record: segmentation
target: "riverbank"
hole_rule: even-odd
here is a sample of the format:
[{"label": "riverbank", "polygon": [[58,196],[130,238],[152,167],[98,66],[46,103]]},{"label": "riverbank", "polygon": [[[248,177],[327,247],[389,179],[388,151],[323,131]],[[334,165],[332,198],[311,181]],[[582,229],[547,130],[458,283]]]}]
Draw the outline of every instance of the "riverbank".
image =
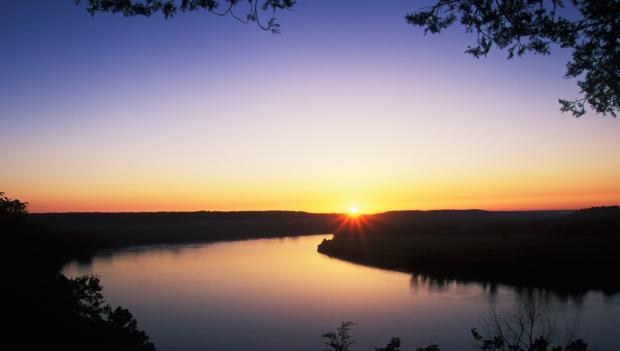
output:
[{"label": "riverbank", "polygon": [[329,256],[373,266],[432,276],[432,278],[549,289],[559,293],[580,294],[592,290],[599,290],[609,294],[620,291],[620,284],[615,278],[620,261],[620,209],[616,207],[583,210],[569,213],[538,213],[533,216],[517,213],[501,216],[497,213],[480,211],[408,212],[381,214],[355,218],[339,229],[332,240],[326,240],[318,246],[318,251]]},{"label": "riverbank", "polygon": [[36,225],[46,228],[48,238],[61,242],[69,250],[70,258],[86,258],[97,251],[139,246],[167,244],[194,243],[266,238],[329,233],[333,232],[340,215],[332,214],[320,214],[292,211],[261,211],[215,212],[197,211],[199,212],[156,212],[134,213],[53,213],[29,214],[27,220]]}]

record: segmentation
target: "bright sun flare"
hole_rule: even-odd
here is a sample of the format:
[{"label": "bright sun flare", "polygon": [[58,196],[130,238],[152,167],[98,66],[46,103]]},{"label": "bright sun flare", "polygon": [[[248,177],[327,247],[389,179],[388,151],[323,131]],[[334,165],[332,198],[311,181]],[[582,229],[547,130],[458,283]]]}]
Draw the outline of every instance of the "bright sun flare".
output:
[{"label": "bright sun flare", "polygon": [[358,208],[356,207],[352,207],[349,209],[349,213],[352,215],[357,215],[358,213]]}]

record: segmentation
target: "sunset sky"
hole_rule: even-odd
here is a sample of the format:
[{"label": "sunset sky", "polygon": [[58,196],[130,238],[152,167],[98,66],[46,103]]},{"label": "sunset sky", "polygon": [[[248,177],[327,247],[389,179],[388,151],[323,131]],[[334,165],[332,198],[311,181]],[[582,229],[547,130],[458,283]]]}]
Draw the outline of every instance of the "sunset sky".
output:
[{"label": "sunset sky", "polygon": [[294,11],[277,14],[283,32],[276,36],[228,18],[201,13],[181,14],[166,22],[160,15],[149,19],[106,15],[91,16],[71,1],[0,1],[0,191],[30,203],[30,211],[264,210],[269,209],[342,212],[355,205],[362,212],[409,209],[473,208],[494,209],[567,209],[620,203],[620,120],[589,114],[579,119],[559,112],[558,98],[576,98],[578,90],[574,80],[562,79],[569,53],[555,49],[552,56],[529,56],[508,61],[504,52],[494,51],[488,58],[477,60],[463,52],[476,39],[457,26],[440,35],[424,36],[422,30],[406,24],[403,16],[427,3],[422,1],[332,1],[300,0]]}]

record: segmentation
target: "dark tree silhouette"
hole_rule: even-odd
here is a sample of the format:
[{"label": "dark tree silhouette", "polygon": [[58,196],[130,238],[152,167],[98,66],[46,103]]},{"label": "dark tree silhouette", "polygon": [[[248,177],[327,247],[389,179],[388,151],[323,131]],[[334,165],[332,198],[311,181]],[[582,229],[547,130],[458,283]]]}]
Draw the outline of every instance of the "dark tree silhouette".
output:
[{"label": "dark tree silhouette", "polygon": [[563,345],[552,346],[554,334],[556,327],[545,310],[544,303],[530,300],[525,300],[505,312],[499,313],[493,310],[485,322],[483,333],[476,328],[471,331],[479,350],[488,351],[589,351],[589,346],[584,340],[575,338],[575,327],[567,328],[567,334]]},{"label": "dark tree silhouette", "polygon": [[375,348],[376,351],[399,351],[400,349],[401,342],[399,337],[392,337],[392,338],[388,344],[384,347]]},{"label": "dark tree silhouette", "polygon": [[155,351],[154,344],[150,342],[146,333],[138,328],[137,322],[129,310],[119,307],[114,308],[105,302],[99,278],[95,276],[85,276],[69,279],[62,275],[60,270],[64,262],[71,258],[71,242],[65,240],[63,234],[55,233],[44,227],[31,222],[27,216],[27,203],[16,199],[11,199],[0,191],[0,240],[4,249],[2,257],[8,264],[3,265],[3,298],[5,302],[4,315],[7,322],[5,344],[15,343],[25,350],[42,350],[46,349],[71,350],[116,350]]},{"label": "dark tree silhouette", "polygon": [[[154,14],[158,13],[162,13],[166,19],[174,16],[179,12],[187,12],[201,10],[205,10],[213,14],[220,16],[229,16],[242,23],[246,24],[252,22],[265,31],[270,31],[275,34],[280,32],[280,27],[275,18],[271,18],[265,22],[261,22],[260,17],[261,11],[268,11],[275,12],[279,10],[291,10],[295,4],[296,0],[248,0],[244,1],[238,0],[228,0],[222,1],[226,4],[222,7],[219,2],[215,0],[102,0],[75,0],[76,4],[86,3],[88,12],[93,16],[97,13],[105,12],[116,13],[121,13],[125,16],[142,16],[149,17]],[[241,11],[244,15],[240,15],[237,10]]]},{"label": "dark tree silhouette", "polygon": [[18,220],[22,218],[27,212],[28,202],[23,202],[17,199],[11,199],[6,196],[4,192],[0,192],[0,220]]},{"label": "dark tree silhouette", "polygon": [[[547,312],[543,302],[532,299],[527,299],[516,304],[511,308],[503,312],[492,310],[488,318],[483,320],[482,331],[476,328],[471,330],[475,343],[475,348],[482,351],[586,351],[590,350],[588,343],[582,339],[576,338],[576,326],[568,326],[564,340],[561,344],[553,341],[556,326]],[[324,344],[329,347],[325,351],[351,351],[351,346],[354,342],[349,333],[351,327],[354,323],[346,320],[333,332],[321,335],[328,340]],[[400,351],[401,342],[399,337],[393,337],[385,347],[375,348],[376,351]],[[440,351],[440,347],[432,343],[427,346],[416,348],[416,351]]]},{"label": "dark tree silhouette", "polygon": [[550,53],[551,47],[555,45],[572,50],[572,58],[567,64],[566,78],[577,78],[582,97],[572,100],[560,99],[561,111],[565,112],[570,111],[576,117],[584,115],[586,103],[598,113],[615,117],[620,110],[620,1],[615,0],[436,0],[433,5],[407,15],[406,19],[410,24],[424,28],[425,33],[438,33],[458,21],[465,27],[466,31],[475,33],[477,37],[476,45],[467,47],[466,52],[477,58],[486,56],[494,45],[499,48],[507,50],[509,59],[529,52],[546,55]]},{"label": "dark tree silhouette", "polygon": [[356,324],[350,321],[343,321],[339,327],[337,327],[335,331],[325,333],[320,336],[325,339],[325,344],[328,348],[325,350],[327,351],[331,350],[336,351],[346,351],[350,350],[351,346],[354,342],[349,334],[350,328]]},{"label": "dark tree silhouette", "polygon": [[86,275],[77,278],[66,280],[71,292],[70,307],[71,314],[65,318],[70,320],[64,322],[69,325],[75,323],[91,326],[88,332],[106,341],[99,340],[108,347],[114,346],[134,350],[155,351],[154,344],[150,342],[146,333],[138,328],[137,322],[129,310],[118,306],[114,308],[104,302],[99,277],[92,275]]},{"label": "dark tree silhouette", "polygon": [[[355,325],[355,323],[348,321],[343,321],[340,326],[336,328],[336,330],[322,334],[321,337],[325,339],[324,343],[326,347],[325,351],[350,351],[351,347],[354,342],[353,338],[349,334],[351,327]],[[389,343],[384,347],[375,348],[376,351],[399,351],[401,343],[400,338],[396,337],[392,337]],[[418,349],[424,351],[439,351],[434,349]]]}]

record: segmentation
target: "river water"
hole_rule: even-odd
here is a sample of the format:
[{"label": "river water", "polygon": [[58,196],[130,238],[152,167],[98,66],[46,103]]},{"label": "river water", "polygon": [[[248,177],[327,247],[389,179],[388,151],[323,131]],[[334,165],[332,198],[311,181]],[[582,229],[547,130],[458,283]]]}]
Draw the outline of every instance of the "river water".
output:
[{"label": "river water", "polygon": [[[528,298],[534,298],[542,304],[556,324],[558,339],[562,337],[565,324],[577,324],[580,334],[599,350],[617,350],[620,344],[620,293],[609,297],[596,291],[580,296],[561,296],[545,291],[531,291],[509,287],[435,280],[421,276],[369,267],[328,257],[317,252],[315,247],[330,234],[286,238],[266,239],[188,245],[161,246],[127,249],[99,255],[86,263],[71,262],[64,269],[65,275],[72,277],[84,274],[100,275],[106,299],[109,303],[129,308],[160,351],[221,350],[323,350],[321,334],[333,330],[344,320],[356,322],[350,333],[356,341],[352,350],[372,350],[387,343],[392,336],[400,336],[403,350],[410,350],[436,342],[445,351],[472,350],[473,344],[470,329],[480,325],[491,309],[505,310]],[[579,277],[575,277],[575,284],[579,284]]]}]

